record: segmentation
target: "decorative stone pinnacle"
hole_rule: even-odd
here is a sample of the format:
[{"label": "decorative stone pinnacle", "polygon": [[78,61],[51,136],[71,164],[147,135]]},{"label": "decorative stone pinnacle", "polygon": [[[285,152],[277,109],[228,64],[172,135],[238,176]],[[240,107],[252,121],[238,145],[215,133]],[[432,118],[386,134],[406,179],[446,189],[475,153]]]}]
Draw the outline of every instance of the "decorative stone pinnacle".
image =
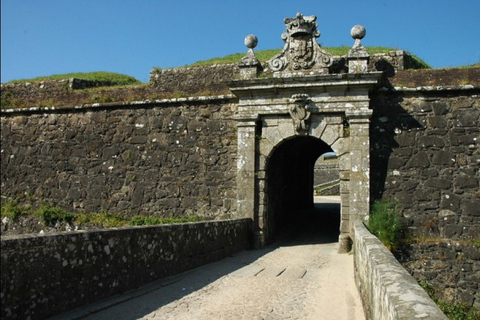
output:
[{"label": "decorative stone pinnacle", "polygon": [[352,46],[352,50],[357,50],[363,47],[360,40],[364,38],[366,34],[366,30],[364,26],[360,25],[356,25],[351,29],[350,33],[353,39],[355,39],[355,42],[353,48]]},{"label": "decorative stone pinnacle", "polygon": [[245,37],[244,43],[246,47],[253,50],[257,45],[258,43],[258,39],[255,35],[251,34]]},{"label": "decorative stone pinnacle", "polygon": [[304,16],[298,12],[295,18],[284,18],[286,32],[282,34],[282,38],[285,42],[283,51],[268,61],[269,68],[274,72],[274,76],[287,76],[291,74],[297,74],[299,75],[321,73],[329,73],[329,68],[333,62],[333,57],[328,53],[322,49],[315,39],[321,35],[317,29],[316,16]]},{"label": "decorative stone pinnacle", "polygon": [[355,39],[355,43],[349,51],[347,58],[349,69],[349,73],[364,73],[368,71],[368,66],[369,54],[363,46],[360,40],[364,38],[366,34],[366,30],[364,26],[360,25],[356,25],[351,29],[350,33],[353,39]]},{"label": "decorative stone pinnacle", "polygon": [[244,43],[248,49],[247,54],[241,59],[240,66],[255,66],[260,64],[259,60],[256,57],[253,50],[257,45],[258,43],[258,39],[255,35],[251,34],[244,39]]},{"label": "decorative stone pinnacle", "polygon": [[258,44],[258,39],[255,35],[251,34],[246,36],[244,40],[244,44],[248,49],[247,53],[241,60],[239,64],[240,70],[240,77],[244,79],[256,78],[261,70],[261,62],[257,59],[253,50]]},{"label": "decorative stone pinnacle", "polygon": [[356,40],[357,39],[362,39],[364,38],[366,34],[366,30],[364,26],[360,25],[354,25],[356,26],[352,27],[350,34],[351,34],[352,38]]}]

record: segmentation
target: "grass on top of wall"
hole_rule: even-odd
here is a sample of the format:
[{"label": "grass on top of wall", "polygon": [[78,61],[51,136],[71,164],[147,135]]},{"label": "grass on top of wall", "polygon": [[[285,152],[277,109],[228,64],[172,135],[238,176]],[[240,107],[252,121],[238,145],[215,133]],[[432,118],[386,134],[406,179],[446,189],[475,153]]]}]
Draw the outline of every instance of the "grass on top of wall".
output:
[{"label": "grass on top of wall", "polygon": [[8,83],[14,83],[37,82],[49,80],[63,80],[73,78],[92,81],[112,82],[118,85],[124,85],[141,84],[141,82],[134,77],[118,73],[101,71],[96,72],[78,73],[57,74],[48,76],[44,76],[28,79],[22,79],[9,81]]},{"label": "grass on top of wall", "polygon": [[476,68],[480,67],[480,61],[476,63],[471,65],[463,66],[458,67],[460,68]]},{"label": "grass on top of wall", "polygon": [[[237,53],[222,57],[218,57],[206,60],[196,62],[193,64],[186,66],[201,66],[217,64],[238,63],[247,53]],[[261,62],[265,62],[269,60],[282,51],[282,49],[270,49],[268,50],[263,50],[255,51],[255,55]],[[335,56],[346,56],[351,48],[347,46],[341,46],[339,47],[322,47],[322,49]],[[369,47],[365,47],[367,51],[370,55],[375,54],[384,54],[397,49],[387,47],[377,46],[371,46]],[[407,55],[408,54],[421,65],[425,69],[430,69],[431,67],[424,61],[415,55],[410,53],[406,51]]]},{"label": "grass on top of wall", "polygon": [[105,228],[129,226],[156,225],[202,221],[199,217],[192,216],[180,217],[162,217],[138,215],[128,216],[124,214],[107,212],[107,211],[87,213],[74,213],[66,211],[57,206],[49,204],[45,204],[35,210],[28,204],[21,204],[16,200],[10,200],[2,204],[1,209],[1,217],[3,221],[5,217],[15,222],[22,218],[34,217],[41,220],[44,225],[50,227],[54,227],[55,225],[64,223],[76,225],[86,224],[100,228]]},{"label": "grass on top of wall", "polygon": [[[218,57],[206,60],[196,62],[187,66],[198,66],[218,64],[234,63],[238,63],[247,53],[237,53],[222,57]],[[266,50],[261,50],[255,51],[256,58],[263,62],[264,62],[272,58],[276,55],[280,53],[283,49],[270,49]],[[351,48],[347,46],[342,46],[338,47],[321,47],[326,51],[335,56],[340,56],[347,55]],[[366,47],[367,51],[371,54],[380,53],[387,53],[395,49],[384,47]]]}]

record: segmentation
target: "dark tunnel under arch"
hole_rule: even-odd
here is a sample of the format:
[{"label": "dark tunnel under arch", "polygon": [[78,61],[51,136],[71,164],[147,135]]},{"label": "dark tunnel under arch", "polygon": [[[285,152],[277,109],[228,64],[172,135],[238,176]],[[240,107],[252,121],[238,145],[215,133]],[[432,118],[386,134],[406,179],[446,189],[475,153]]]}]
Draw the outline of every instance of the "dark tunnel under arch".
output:
[{"label": "dark tunnel under arch", "polygon": [[[314,207],[313,187],[314,183],[314,168],[316,160],[323,154],[333,151],[328,144],[317,138],[309,136],[298,136],[291,139],[285,140],[274,149],[267,161],[266,172],[267,170],[267,183],[266,188],[268,201],[266,219],[266,225],[268,229],[267,236],[271,242],[280,233],[293,226],[298,226],[302,224],[309,224],[307,213],[311,211]],[[333,228],[338,228],[337,223]]]}]

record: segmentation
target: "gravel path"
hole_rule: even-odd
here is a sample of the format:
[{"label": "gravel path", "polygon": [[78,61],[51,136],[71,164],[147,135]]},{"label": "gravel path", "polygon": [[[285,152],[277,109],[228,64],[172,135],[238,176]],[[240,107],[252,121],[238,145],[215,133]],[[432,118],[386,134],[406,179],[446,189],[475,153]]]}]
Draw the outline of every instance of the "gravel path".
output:
[{"label": "gravel path", "polygon": [[83,308],[54,319],[71,319],[93,313],[85,319],[123,319],[127,320],[142,319],[264,319],[365,319],[360,299],[353,279],[353,255],[337,253],[338,243],[324,237],[319,239],[306,232],[301,232],[294,235],[288,235],[273,246],[260,250],[245,251],[226,259],[188,272],[181,275],[153,283],[148,286],[134,292]]}]

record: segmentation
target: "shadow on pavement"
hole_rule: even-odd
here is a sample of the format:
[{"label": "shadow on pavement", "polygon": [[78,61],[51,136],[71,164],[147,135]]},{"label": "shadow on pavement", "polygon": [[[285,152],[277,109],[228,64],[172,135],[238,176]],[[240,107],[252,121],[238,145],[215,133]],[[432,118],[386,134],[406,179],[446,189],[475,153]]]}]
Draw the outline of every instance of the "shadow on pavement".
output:
[{"label": "shadow on pavement", "polygon": [[114,296],[100,301],[51,318],[51,320],[82,319],[109,320],[113,319],[120,320],[132,320],[141,318],[166,305],[203,288],[226,275],[231,273],[248,265],[279,247],[275,244],[262,249],[243,251],[225,259],[188,271],[184,273],[152,282],[146,285],[123,294]]},{"label": "shadow on pavement", "polygon": [[310,244],[333,243],[338,241],[340,221],[340,203],[316,203],[314,208],[303,214],[301,219],[291,224],[279,234],[278,241],[263,249],[243,251],[225,259],[197,268],[181,274],[156,281],[126,293],[108,298],[102,301],[85,306],[52,318],[52,320],[77,319],[91,319],[100,320],[105,319],[132,320],[141,318],[168,304],[203,288],[226,275],[246,266],[280,247]]}]

